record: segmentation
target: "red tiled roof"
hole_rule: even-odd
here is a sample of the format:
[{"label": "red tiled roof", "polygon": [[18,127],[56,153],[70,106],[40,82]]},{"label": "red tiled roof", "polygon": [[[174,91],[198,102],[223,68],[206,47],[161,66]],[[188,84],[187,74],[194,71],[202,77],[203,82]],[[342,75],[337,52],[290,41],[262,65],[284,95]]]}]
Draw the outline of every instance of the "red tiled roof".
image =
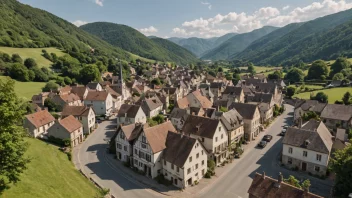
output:
[{"label": "red tiled roof", "polygon": [[44,111],[41,111],[31,114],[25,116],[28,120],[29,121],[37,128],[39,128],[39,127],[49,123],[55,121],[55,118],[46,110],[42,110]]},{"label": "red tiled roof", "polygon": [[81,126],[82,128],[82,124],[75,118],[71,115],[59,121],[59,124],[64,127],[67,131],[71,133],[80,128]]}]

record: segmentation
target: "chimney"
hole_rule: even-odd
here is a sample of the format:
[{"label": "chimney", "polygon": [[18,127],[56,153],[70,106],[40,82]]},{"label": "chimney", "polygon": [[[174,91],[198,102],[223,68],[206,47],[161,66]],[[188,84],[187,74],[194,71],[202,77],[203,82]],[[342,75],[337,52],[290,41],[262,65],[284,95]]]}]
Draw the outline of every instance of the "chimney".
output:
[{"label": "chimney", "polygon": [[264,180],[266,177],[266,175],[264,171],[263,172],[263,176],[262,174]]},{"label": "chimney", "polygon": [[302,128],[302,118],[300,118],[299,121],[299,128]]},{"label": "chimney", "polygon": [[280,171],[278,178],[278,182],[280,185],[283,181],[283,176],[281,172]]}]

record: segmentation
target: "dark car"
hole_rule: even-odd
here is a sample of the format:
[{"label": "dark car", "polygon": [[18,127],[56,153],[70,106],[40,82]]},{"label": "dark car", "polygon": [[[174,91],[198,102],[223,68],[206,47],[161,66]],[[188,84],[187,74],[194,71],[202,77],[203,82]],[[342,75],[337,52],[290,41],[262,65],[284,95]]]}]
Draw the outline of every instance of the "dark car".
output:
[{"label": "dark car", "polygon": [[260,147],[264,148],[267,144],[267,142],[265,141],[259,141],[261,142],[257,145]]},{"label": "dark car", "polygon": [[270,135],[265,135],[262,140],[268,142],[270,142],[271,141],[273,137]]},{"label": "dark car", "polygon": [[282,136],[284,136],[287,130],[288,129],[283,129],[281,133],[279,134]]}]

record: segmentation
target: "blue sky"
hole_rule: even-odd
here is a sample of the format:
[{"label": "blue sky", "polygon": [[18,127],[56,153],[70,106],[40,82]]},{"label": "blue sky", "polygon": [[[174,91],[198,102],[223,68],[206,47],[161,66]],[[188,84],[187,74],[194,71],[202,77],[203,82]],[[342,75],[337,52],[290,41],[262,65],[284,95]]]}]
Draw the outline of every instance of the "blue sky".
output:
[{"label": "blue sky", "polygon": [[90,22],[104,21],[128,25],[138,30],[147,35],[154,35],[162,37],[191,37],[193,36],[206,38],[216,36],[220,36],[232,32],[242,33],[251,31],[267,25],[278,26],[280,27],[293,22],[300,22],[314,19],[318,17],[323,16],[352,8],[352,0],[347,0],[343,1],[337,0],[231,0],[138,0],[18,0],[21,2],[50,12],[78,26]]}]

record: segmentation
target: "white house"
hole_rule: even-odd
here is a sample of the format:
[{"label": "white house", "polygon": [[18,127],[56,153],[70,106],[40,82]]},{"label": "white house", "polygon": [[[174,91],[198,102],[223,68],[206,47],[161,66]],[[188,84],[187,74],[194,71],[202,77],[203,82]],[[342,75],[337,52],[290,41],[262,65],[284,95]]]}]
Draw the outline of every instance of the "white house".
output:
[{"label": "white house", "polygon": [[153,117],[159,114],[163,109],[163,104],[157,96],[153,97],[147,99],[144,99],[141,104],[141,106],[147,117]]},{"label": "white house", "polygon": [[101,83],[95,82],[91,82],[87,84],[87,87],[91,90],[99,91],[103,91],[103,89],[101,85],[99,84]]},{"label": "white house", "polygon": [[123,125],[127,125],[135,123],[146,123],[147,117],[144,112],[141,106],[137,105],[123,104],[120,108],[118,112],[117,119],[117,124],[118,126],[122,124]]},{"label": "white house", "polygon": [[172,123],[178,131],[182,129],[185,122],[188,116],[187,111],[186,109],[174,108],[169,116]]},{"label": "white house", "polygon": [[109,92],[103,91],[89,91],[84,101],[84,105],[88,106],[92,106],[96,115],[109,115],[112,113],[113,107],[113,99]]},{"label": "white house", "polygon": [[328,129],[323,122],[319,121],[311,120],[300,128],[288,128],[286,132],[285,136],[282,142],[283,143],[282,158],[282,163],[290,168],[296,168],[302,171],[309,172],[316,175],[325,175],[327,170],[330,155],[333,143],[333,137],[330,133]]},{"label": "white house", "polygon": [[220,118],[221,121],[227,131],[228,135],[228,138],[229,146],[234,143],[236,143],[240,141],[243,136],[244,138],[244,124],[243,117],[234,109],[230,110],[230,111],[223,113],[222,114]]},{"label": "white house", "polygon": [[24,125],[22,126],[27,129],[29,134],[33,137],[37,137],[42,134],[47,132],[48,129],[54,124],[55,120],[55,119],[47,110],[43,110],[32,114],[26,115],[24,121]]},{"label": "white house", "polygon": [[61,115],[63,118],[67,117],[71,115],[73,116],[82,123],[83,127],[83,130],[84,134],[89,134],[94,131],[96,125],[95,120],[95,116],[96,116],[94,111],[93,108],[85,106],[65,106],[61,114]]}]

